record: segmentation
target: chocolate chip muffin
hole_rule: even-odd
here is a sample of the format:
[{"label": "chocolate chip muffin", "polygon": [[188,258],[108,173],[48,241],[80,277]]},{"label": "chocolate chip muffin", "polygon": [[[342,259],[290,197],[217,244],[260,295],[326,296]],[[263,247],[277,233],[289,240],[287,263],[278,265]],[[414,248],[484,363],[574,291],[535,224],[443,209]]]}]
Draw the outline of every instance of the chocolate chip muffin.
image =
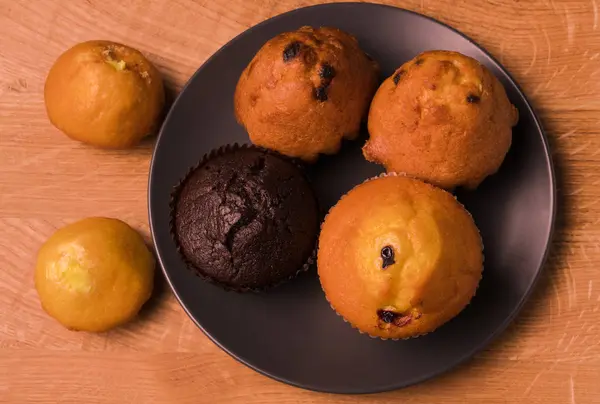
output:
[{"label": "chocolate chip muffin", "polygon": [[368,123],[370,138],[363,149],[365,159],[384,165],[388,172],[402,172],[448,189],[459,186],[474,189],[488,176],[497,171],[510,147],[512,138],[512,127],[517,124],[518,116],[516,108],[511,104],[501,83],[487,68],[471,58],[456,52],[440,51],[430,51],[421,54],[402,66],[380,86],[371,105]]},{"label": "chocolate chip muffin", "polygon": [[370,102],[378,84],[378,66],[360,48],[356,38],[336,28],[321,28],[303,27],[296,31],[281,34],[270,40],[260,49],[241,75],[235,93],[235,112],[237,119],[246,129],[254,144],[277,151],[285,155],[300,158],[306,161],[314,161],[320,153],[333,154],[338,151],[343,138],[352,139],[358,135],[361,122],[366,116]]},{"label": "chocolate chip muffin", "polygon": [[351,190],[329,212],[322,226],[318,251],[318,269],[320,281],[327,298],[334,310],[360,331],[384,339],[396,339],[414,337],[431,332],[461,312],[474,295],[482,274],[483,263],[482,244],[477,227],[468,212],[447,192],[416,179],[388,174],[383,177],[367,181]]},{"label": "chocolate chip muffin", "polygon": [[223,148],[205,157],[201,163],[191,171],[176,189],[173,196],[171,218],[172,231],[179,250],[188,266],[201,276],[230,289],[242,291],[263,289],[280,283],[292,277],[311,263],[319,230],[319,214],[316,198],[300,167],[288,159],[275,153],[253,147],[232,146]]}]

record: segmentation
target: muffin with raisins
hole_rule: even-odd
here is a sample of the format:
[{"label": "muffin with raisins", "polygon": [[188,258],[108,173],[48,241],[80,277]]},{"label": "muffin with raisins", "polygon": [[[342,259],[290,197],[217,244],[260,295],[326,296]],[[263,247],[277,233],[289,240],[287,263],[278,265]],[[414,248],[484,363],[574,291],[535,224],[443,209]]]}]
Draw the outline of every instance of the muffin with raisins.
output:
[{"label": "muffin with raisins", "polygon": [[450,320],[462,311],[474,295],[482,274],[483,264],[482,244],[478,229],[470,215],[450,193],[419,180],[397,175],[387,175],[362,183],[345,195],[329,212],[322,226],[319,242],[317,263],[321,285],[332,308],[358,330],[371,336],[386,339],[403,339],[428,333]]},{"label": "muffin with raisins", "polygon": [[303,27],[296,31],[283,33],[268,41],[258,52],[243,72],[238,82],[234,97],[236,118],[245,128],[254,144],[277,151],[285,155],[309,161],[315,161],[319,154],[336,154],[343,138],[352,139],[358,135],[361,122],[366,116],[370,102],[378,84],[378,66],[359,46],[358,42],[353,36],[338,29],[325,27],[321,28]]},{"label": "muffin with raisins", "polygon": [[517,123],[518,113],[507,97],[505,90],[499,80],[483,65],[471,58],[456,52],[442,51],[430,51],[421,54],[403,65],[379,87],[371,105],[368,122],[370,138],[362,150],[366,159],[384,165],[388,172],[403,172],[444,188],[450,189],[459,186],[474,189],[487,177],[499,169],[510,147],[512,138],[512,127]]}]

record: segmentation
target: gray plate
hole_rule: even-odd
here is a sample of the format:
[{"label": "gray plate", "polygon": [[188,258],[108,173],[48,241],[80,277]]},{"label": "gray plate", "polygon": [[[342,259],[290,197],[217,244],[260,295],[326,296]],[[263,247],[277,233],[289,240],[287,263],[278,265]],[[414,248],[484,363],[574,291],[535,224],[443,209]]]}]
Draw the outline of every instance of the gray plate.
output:
[{"label": "gray plate", "polygon": [[[189,316],[216,344],[243,363],[264,374],[289,384],[313,390],[342,393],[368,393],[396,389],[425,380],[452,368],[483,348],[510,324],[531,291],[547,255],[555,213],[555,183],[547,142],[538,120],[523,94],[505,70],[482,49],[463,35],[432,19],[400,9],[373,4],[343,3],[304,8],[275,17],[248,30],[230,42],[209,59],[193,76],[175,102],[159,134],[151,166],[148,197],[151,229],[160,263],[171,287]],[[248,136],[233,118],[233,94],[239,75],[258,49],[276,34],[298,28],[303,25],[338,27],[356,36],[365,50],[379,62],[386,77],[397,67],[421,51],[433,49],[455,50],[476,58],[490,69],[504,84],[510,99],[520,110],[520,121],[514,132],[513,146],[499,173],[489,178],[474,192],[459,192],[458,197],[472,213],[483,237],[486,258],[484,276],[476,297],[459,316],[433,333],[417,339],[396,342],[372,339],[355,331],[331,310],[325,299],[314,270],[283,286],[262,294],[235,294],[206,283],[187,270],[178,255],[169,232],[169,202],[171,189],[192,165],[211,149],[233,142],[247,143]],[[338,155],[323,158],[309,170],[321,203],[327,209],[353,186],[381,172],[381,168],[364,161],[360,151],[364,138],[345,145]]]}]

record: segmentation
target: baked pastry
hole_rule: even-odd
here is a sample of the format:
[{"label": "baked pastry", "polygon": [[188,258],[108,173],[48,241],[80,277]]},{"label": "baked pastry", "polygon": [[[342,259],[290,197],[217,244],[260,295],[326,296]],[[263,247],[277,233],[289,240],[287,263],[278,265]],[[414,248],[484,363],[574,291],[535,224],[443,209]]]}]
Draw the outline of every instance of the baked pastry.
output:
[{"label": "baked pastry", "polygon": [[292,277],[302,269],[307,269],[314,255],[318,235],[320,218],[316,198],[300,167],[288,159],[275,153],[253,147],[234,147],[222,148],[206,157],[197,167],[193,169],[176,189],[172,203],[172,231],[179,250],[188,266],[201,275],[229,289],[240,291],[264,289]]},{"label": "baked pastry", "polygon": [[477,228],[468,212],[447,192],[416,179],[402,176],[389,175],[368,181],[354,188],[332,208],[324,221],[319,239],[318,258],[318,271],[322,287],[333,309],[361,332],[385,339],[409,338],[431,332],[455,316],[468,304],[475,292],[482,273],[483,260],[481,239]]},{"label": "baked pastry", "polygon": [[153,133],[159,126],[165,101],[165,96],[162,77],[156,68],[137,50],[122,44],[108,41],[89,41],[75,45],[60,56],[50,70],[45,83],[44,92],[45,103],[48,116],[52,124],[71,138],[92,145],[105,148],[125,148],[134,146],[145,136]]},{"label": "baked pastry", "polygon": [[270,40],[260,49],[241,75],[235,93],[235,112],[238,122],[245,127],[253,144],[278,151],[283,154],[313,162],[320,153],[333,154],[338,151],[343,138],[352,139],[358,135],[361,122],[366,116],[370,102],[378,84],[378,65],[362,51],[354,37],[338,29],[303,27],[296,31],[281,34]]},{"label": "baked pastry", "polygon": [[475,60],[459,53],[446,51],[430,51],[421,54],[403,65],[379,87],[371,105],[368,123],[370,138],[363,149],[365,159],[384,165],[388,172],[402,172],[448,189],[460,186],[476,188],[486,177],[498,171],[511,144],[513,126],[517,123],[518,113],[515,107],[511,104],[501,83],[488,69]]},{"label": "baked pastry", "polygon": [[150,297],[153,289],[155,268],[155,258],[146,245],[142,236],[127,224],[117,219],[100,217],[90,217],[67,225],[59,229],[46,240],[38,252],[34,275],[35,287],[44,311],[68,329],[73,330],[93,332],[104,332],[132,320]]}]

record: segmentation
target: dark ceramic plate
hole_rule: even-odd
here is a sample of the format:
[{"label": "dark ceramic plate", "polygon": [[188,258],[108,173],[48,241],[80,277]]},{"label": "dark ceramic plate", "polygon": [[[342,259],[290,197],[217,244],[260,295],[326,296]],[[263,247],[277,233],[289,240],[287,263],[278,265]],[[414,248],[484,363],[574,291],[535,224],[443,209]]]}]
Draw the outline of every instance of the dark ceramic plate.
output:
[{"label": "dark ceramic plate", "polygon": [[[504,330],[520,309],[535,284],[547,254],[555,215],[555,182],[546,139],[535,115],[522,92],[504,69],[481,48],[458,32],[429,18],[400,9],[373,4],[343,3],[304,8],[275,17],[248,30],[230,42],[207,61],[190,80],[174,104],[161,130],[152,161],[149,183],[149,208],[152,233],[160,263],[175,294],[191,318],[216,344],[243,363],[264,374],[289,384],[313,390],[342,393],[366,393],[396,389],[425,380],[450,369],[473,355]],[[169,200],[172,187],[205,153],[227,143],[248,143],[247,135],[234,119],[233,96],[238,77],[258,49],[276,34],[298,28],[303,25],[338,27],[356,36],[365,50],[379,62],[386,77],[397,67],[421,51],[433,49],[455,50],[474,57],[487,66],[503,83],[511,100],[520,110],[520,121],[514,132],[513,146],[499,173],[489,178],[474,192],[459,192],[458,197],[472,213],[481,232],[485,246],[485,271],[477,296],[459,316],[433,333],[416,339],[395,342],[372,339],[355,331],[331,310],[325,299],[314,270],[285,285],[261,294],[235,294],[206,283],[187,270],[177,253],[169,231]],[[346,145],[338,155],[323,158],[309,170],[321,203],[327,209],[353,186],[381,172],[381,168],[364,161],[360,151],[364,138]]]}]

